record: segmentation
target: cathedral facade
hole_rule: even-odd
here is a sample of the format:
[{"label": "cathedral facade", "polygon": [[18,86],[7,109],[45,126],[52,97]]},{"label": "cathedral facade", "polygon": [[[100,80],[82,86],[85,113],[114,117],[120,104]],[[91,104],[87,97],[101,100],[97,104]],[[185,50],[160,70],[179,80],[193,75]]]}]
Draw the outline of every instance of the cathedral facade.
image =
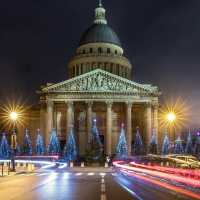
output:
[{"label": "cathedral facade", "polygon": [[74,126],[75,135],[80,155],[84,154],[88,143],[91,137],[91,130],[94,118],[96,121],[97,125],[104,148],[105,154],[109,155],[114,154],[120,131],[122,122],[125,128],[129,154],[131,154],[132,147],[132,143],[134,139],[136,127],[139,127],[145,144],[149,143],[152,133],[153,128],[158,130],[158,111],[159,91],[157,87],[147,84],[140,84],[131,80],[133,67],[129,61],[124,55],[123,49],[119,39],[115,32],[108,26],[105,13],[106,12],[101,3],[95,10],[95,18],[93,23],[83,34],[80,40],[79,45],[74,56],[68,61],[68,80],[54,84],[48,84],[42,87],[38,93],[40,96],[40,111],[39,115],[41,132],[44,133],[45,143],[48,144],[49,136],[52,129],[55,128],[62,145],[65,143],[67,135],[71,126]]}]

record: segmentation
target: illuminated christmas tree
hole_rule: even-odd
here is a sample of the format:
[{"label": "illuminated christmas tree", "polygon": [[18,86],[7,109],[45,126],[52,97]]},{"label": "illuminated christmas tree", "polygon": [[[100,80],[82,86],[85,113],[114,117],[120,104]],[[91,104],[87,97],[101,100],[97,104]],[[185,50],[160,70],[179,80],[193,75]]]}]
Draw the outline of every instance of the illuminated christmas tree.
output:
[{"label": "illuminated christmas tree", "polygon": [[169,149],[170,143],[169,138],[167,132],[166,132],[163,140],[162,149],[162,154],[164,155],[169,154]]},{"label": "illuminated christmas tree", "polygon": [[196,155],[200,155],[200,134],[198,131],[197,135],[194,148],[194,152]]},{"label": "illuminated christmas tree", "polygon": [[10,149],[6,136],[4,132],[2,135],[0,146],[0,158],[7,159],[5,158],[9,158],[10,154]]},{"label": "illuminated christmas tree", "polygon": [[119,137],[117,146],[116,150],[116,154],[117,158],[126,158],[128,155],[128,151],[126,139],[125,135],[124,124],[122,124],[121,129],[121,131]]},{"label": "illuminated christmas tree", "polygon": [[21,155],[21,149],[19,144],[17,144],[16,151],[16,155],[19,156]]},{"label": "illuminated christmas tree", "polygon": [[40,129],[37,130],[36,145],[36,149],[35,150],[37,155],[43,155],[45,151],[43,139],[41,133],[40,134]]},{"label": "illuminated christmas tree", "polygon": [[152,137],[151,138],[150,142],[149,153],[153,154],[157,154],[157,140],[156,129],[153,129]]},{"label": "illuminated christmas tree", "polygon": [[64,149],[63,156],[65,160],[72,161],[76,160],[77,156],[77,151],[76,144],[74,136],[74,129],[75,128],[71,127],[70,132],[68,135]]},{"label": "illuminated christmas tree", "polygon": [[90,144],[91,146],[89,154],[89,157],[91,157],[91,159],[96,160],[100,159],[102,157],[103,153],[103,146],[100,139],[99,132],[97,128],[97,123],[96,119],[93,120],[92,133],[91,144]]},{"label": "illuminated christmas tree", "polygon": [[179,135],[175,142],[175,146],[174,151],[175,154],[183,154],[184,152],[184,151],[181,138]]},{"label": "illuminated christmas tree", "polygon": [[140,155],[144,153],[144,149],[141,135],[140,134],[139,129],[137,126],[136,133],[136,134],[133,147],[133,151],[135,155]]},{"label": "illuminated christmas tree", "polygon": [[28,134],[28,129],[25,129],[25,134],[24,138],[23,151],[25,155],[32,155],[32,144],[29,133]]},{"label": "illuminated christmas tree", "polygon": [[185,153],[190,154],[194,153],[193,152],[193,145],[192,138],[190,130],[188,134],[187,141],[185,151]]},{"label": "illuminated christmas tree", "polygon": [[55,154],[59,154],[60,152],[60,144],[59,140],[57,136],[56,130],[54,129],[53,128],[50,136],[49,143],[47,150],[48,154],[54,155]]}]

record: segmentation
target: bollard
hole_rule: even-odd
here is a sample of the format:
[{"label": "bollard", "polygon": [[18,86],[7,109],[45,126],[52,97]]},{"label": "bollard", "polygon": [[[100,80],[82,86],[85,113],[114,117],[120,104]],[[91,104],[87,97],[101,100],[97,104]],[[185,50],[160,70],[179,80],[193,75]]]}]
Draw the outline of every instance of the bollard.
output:
[{"label": "bollard", "polygon": [[35,169],[35,165],[33,163],[31,168],[33,172]]},{"label": "bollard", "polygon": [[23,167],[25,171],[26,169],[26,163],[23,163]]},{"label": "bollard", "polygon": [[21,166],[21,165],[18,161],[17,163],[17,168],[20,168]]},{"label": "bollard", "polygon": [[162,161],[160,165],[163,167],[163,163]]},{"label": "bollard", "polygon": [[109,163],[105,162],[105,168],[108,168],[108,164]]},{"label": "bollard", "polygon": [[28,163],[27,171],[30,172],[31,170],[31,164]]},{"label": "bollard", "polygon": [[169,162],[166,162],[166,166],[168,167],[169,166]]},{"label": "bollard", "polygon": [[84,162],[81,162],[81,167],[84,167]]},{"label": "bollard", "polygon": [[73,162],[70,162],[70,168],[73,168],[74,166]]}]

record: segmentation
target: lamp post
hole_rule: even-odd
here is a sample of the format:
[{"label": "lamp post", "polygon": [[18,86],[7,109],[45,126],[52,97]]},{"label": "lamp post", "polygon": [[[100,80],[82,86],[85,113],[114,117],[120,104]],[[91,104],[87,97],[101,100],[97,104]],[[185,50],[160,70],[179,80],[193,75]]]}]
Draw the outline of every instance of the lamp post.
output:
[{"label": "lamp post", "polygon": [[[169,134],[173,136],[172,137],[174,140],[174,142],[176,138],[175,137],[175,124],[177,117],[175,113],[174,112],[170,112],[166,114],[166,119],[168,123],[169,129]],[[173,130],[171,129],[174,128]]]},{"label": "lamp post", "polygon": [[17,121],[18,117],[18,113],[13,111],[13,113],[12,111],[9,115],[9,117],[13,124],[13,131],[11,135],[11,161],[12,167],[11,171],[15,172],[15,156],[17,145],[17,137],[16,133],[15,128]]}]

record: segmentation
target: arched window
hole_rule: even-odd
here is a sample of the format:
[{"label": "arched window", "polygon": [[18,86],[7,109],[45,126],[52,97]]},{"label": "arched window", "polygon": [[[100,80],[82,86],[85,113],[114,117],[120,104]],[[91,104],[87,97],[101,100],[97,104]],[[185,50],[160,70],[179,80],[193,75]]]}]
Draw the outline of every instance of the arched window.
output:
[{"label": "arched window", "polygon": [[115,50],[115,54],[117,54],[117,50]]},{"label": "arched window", "polygon": [[93,53],[93,49],[91,47],[90,49],[90,53]]},{"label": "arched window", "polygon": [[107,53],[110,54],[111,52],[110,48],[107,48]]},{"label": "arched window", "polygon": [[85,54],[85,50],[83,50],[83,54]]}]

